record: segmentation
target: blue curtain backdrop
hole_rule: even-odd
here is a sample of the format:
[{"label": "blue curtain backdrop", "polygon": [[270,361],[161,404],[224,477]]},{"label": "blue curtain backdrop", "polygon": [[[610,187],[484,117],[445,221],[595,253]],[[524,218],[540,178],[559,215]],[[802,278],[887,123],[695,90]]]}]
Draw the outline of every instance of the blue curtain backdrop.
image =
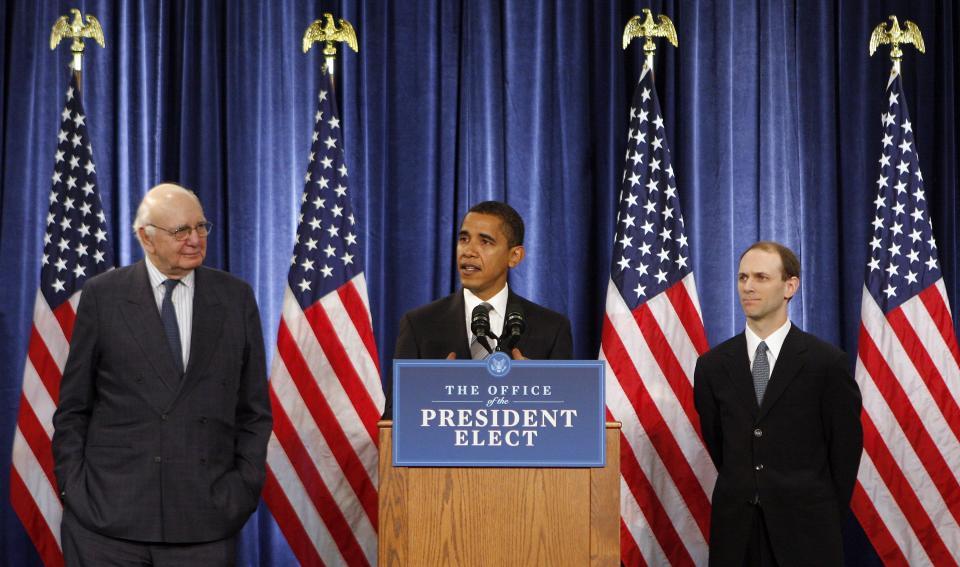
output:
[{"label": "blue curtain backdrop", "polygon": [[[656,78],[686,220],[707,334],[712,345],[742,329],[734,278],[738,254],[759,238],[782,240],[800,254],[803,264],[802,291],[790,310],[795,323],[843,347],[854,361],[860,304],[889,61],[884,54],[867,57],[868,34],[891,13],[918,23],[926,38],[927,54],[907,48],[903,72],[944,275],[956,322],[960,301],[960,214],[958,210],[958,10],[950,0],[558,1],[529,0],[283,1],[7,1],[0,4],[0,424],[0,565],[38,565],[37,557],[8,501],[9,463],[40,258],[56,134],[68,76],[68,50],[47,47],[53,21],[74,6],[102,22],[108,47],[88,45],[83,78],[87,120],[116,257],[125,265],[143,256],[128,227],[142,194],[157,181],[175,180],[197,191],[214,226],[206,262],[248,279],[258,295],[268,352],[273,349],[310,139],[321,56],[300,53],[301,33],[325,10],[346,18],[358,29],[360,52],[341,56],[338,77],[348,161],[362,227],[374,327],[384,368],[389,368],[398,321],[405,311],[455,290],[454,237],[458,220],[470,204],[490,198],[512,203],[528,222],[527,257],[510,282],[521,294],[568,314],[574,324],[576,355],[595,359],[609,267],[616,195],[622,171],[629,96],[641,69],[641,47],[620,48],[625,20],[647,7],[673,18],[681,46],[658,49]],[[241,565],[289,565],[295,560],[264,506],[242,532]],[[849,565],[874,565],[877,559],[853,520],[846,535]]]}]

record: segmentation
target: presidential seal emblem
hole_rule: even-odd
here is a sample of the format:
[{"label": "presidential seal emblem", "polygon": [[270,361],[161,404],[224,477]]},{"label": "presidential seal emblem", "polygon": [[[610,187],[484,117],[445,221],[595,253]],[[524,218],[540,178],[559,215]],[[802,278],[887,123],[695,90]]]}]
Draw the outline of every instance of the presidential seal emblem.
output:
[{"label": "presidential seal emblem", "polygon": [[511,358],[505,352],[496,352],[487,358],[487,369],[490,374],[495,377],[502,377],[509,373],[511,365]]}]

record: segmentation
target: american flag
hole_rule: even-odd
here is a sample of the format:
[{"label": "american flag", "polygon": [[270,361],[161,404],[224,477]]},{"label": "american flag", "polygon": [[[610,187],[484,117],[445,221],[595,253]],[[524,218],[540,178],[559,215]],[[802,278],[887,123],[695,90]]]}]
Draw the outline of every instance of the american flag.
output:
[{"label": "american flag", "polygon": [[648,59],[635,91],[630,112],[627,150],[618,207],[617,225],[603,327],[600,357],[606,361],[606,392],[609,415],[623,424],[621,440],[621,552],[624,565],[700,565],[706,563],[711,494],[717,474],[699,432],[699,420],[693,404],[693,373],[698,356],[708,349],[691,263],[689,248],[661,112]]},{"label": "american flag", "polygon": [[106,222],[97,188],[96,170],[76,73],[72,73],[61,118],[41,260],[40,284],[35,298],[33,320],[24,371],[22,392],[12,454],[10,497],[12,505],[34,544],[43,563],[48,567],[63,565],[59,534],[62,510],[53,469],[51,442],[53,431],[52,419],[59,396],[59,388],[82,287],[89,278],[113,267],[112,252],[108,243]]},{"label": "american flag", "polygon": [[960,561],[960,390],[960,355],[936,249],[913,130],[899,74],[896,67],[887,91],[887,107],[882,115],[882,148],[862,301],[857,363],[855,375],[863,396],[864,450],[851,506],[882,561],[887,565],[957,565]]},{"label": "american flag", "polygon": [[364,271],[360,229],[351,201],[340,126],[330,76],[324,73],[317,107],[294,248],[290,266],[269,385],[275,426],[268,447],[268,474],[263,496],[301,565],[376,565],[377,556],[377,489],[378,471],[377,426],[384,404]]}]

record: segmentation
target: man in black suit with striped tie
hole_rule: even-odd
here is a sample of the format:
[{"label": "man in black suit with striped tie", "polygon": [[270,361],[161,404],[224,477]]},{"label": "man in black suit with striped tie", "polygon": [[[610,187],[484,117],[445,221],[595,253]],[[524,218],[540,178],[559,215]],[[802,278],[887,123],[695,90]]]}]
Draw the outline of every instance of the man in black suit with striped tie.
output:
[{"label": "man in black suit with striped tie", "polygon": [[696,364],[694,392],[703,438],[719,473],[713,493],[709,560],[710,566],[841,566],[843,562],[841,528],[848,511],[862,448],[859,390],[848,369],[845,353],[790,324],[786,306],[799,288],[800,262],[792,251],[776,242],[757,242],[741,256],[738,274],[739,297],[746,317],[745,331],[702,355]]},{"label": "man in black suit with striped tie", "polygon": [[[474,309],[481,304],[488,312],[491,330],[498,338],[502,333],[506,316],[514,310],[522,311],[525,319],[525,330],[511,351],[513,358],[548,359],[570,359],[572,355],[572,338],[569,320],[563,315],[538,305],[520,296],[510,289],[507,282],[509,270],[517,266],[525,257],[523,220],[512,207],[500,201],[486,201],[473,206],[463,218],[457,239],[457,266],[463,288],[448,296],[408,312],[402,317],[394,355],[395,359],[468,359],[485,357],[488,353],[472,333],[470,323]],[[391,416],[392,408],[388,400],[385,416]],[[494,340],[490,348],[497,346]]]}]

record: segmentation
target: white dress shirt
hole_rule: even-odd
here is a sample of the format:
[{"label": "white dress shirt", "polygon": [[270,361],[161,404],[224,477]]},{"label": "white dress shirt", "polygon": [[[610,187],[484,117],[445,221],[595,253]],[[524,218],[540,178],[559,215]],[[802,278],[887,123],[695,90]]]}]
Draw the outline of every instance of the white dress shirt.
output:
[{"label": "white dress shirt", "polygon": [[[492,306],[489,312],[490,320],[490,330],[499,337],[502,333],[509,292],[507,284],[499,292],[487,301],[482,300],[466,288],[463,288],[465,308],[465,322],[470,345],[476,340],[471,330],[471,326],[473,309],[485,302]],[[495,347],[498,341],[490,340],[491,347]]]},{"label": "white dress shirt", "polygon": [[765,341],[768,349],[767,354],[771,376],[783,344],[786,337],[791,327],[791,323],[788,319],[782,326],[772,333],[767,338],[762,339],[753,332],[748,325],[745,328],[745,334],[750,367],[752,370],[757,347],[761,341]]},{"label": "white dress shirt", "polygon": [[[174,287],[172,301],[179,329],[183,363],[185,369],[189,360],[191,337],[192,332],[193,302],[195,287],[195,272],[191,271],[181,279],[181,283]],[[147,257],[145,262],[159,314],[166,291],[162,283],[168,279]]]}]

